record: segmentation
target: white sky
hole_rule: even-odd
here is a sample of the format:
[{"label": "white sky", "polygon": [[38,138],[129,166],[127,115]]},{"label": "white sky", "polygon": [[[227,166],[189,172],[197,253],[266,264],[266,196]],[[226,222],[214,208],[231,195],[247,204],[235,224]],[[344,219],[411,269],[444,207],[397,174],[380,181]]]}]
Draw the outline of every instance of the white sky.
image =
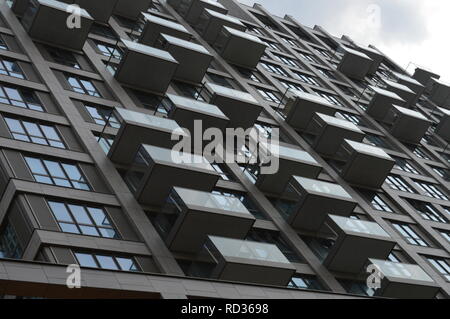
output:
[{"label": "white sky", "polygon": [[[349,36],[355,41],[362,44],[373,44],[405,69],[411,62],[429,69],[440,75],[442,79],[450,82],[450,0],[445,0],[256,0],[269,11],[283,18],[285,14],[291,15],[304,25],[309,26],[319,25],[325,28],[329,33],[340,37],[343,33]],[[241,2],[252,6],[255,0],[238,0]],[[415,67],[410,64],[408,71],[413,72]]]}]

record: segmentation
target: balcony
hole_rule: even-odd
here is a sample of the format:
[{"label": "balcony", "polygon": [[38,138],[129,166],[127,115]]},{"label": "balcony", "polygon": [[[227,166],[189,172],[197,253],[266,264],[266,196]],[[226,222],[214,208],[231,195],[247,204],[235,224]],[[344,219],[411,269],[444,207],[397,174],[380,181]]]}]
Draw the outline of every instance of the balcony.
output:
[{"label": "balcony", "polygon": [[389,298],[410,299],[434,299],[440,288],[434,281],[420,266],[416,265],[389,262],[389,261],[374,259],[369,259],[369,263],[373,264],[380,269],[381,273],[384,277],[381,282],[381,289],[376,290],[376,295]]},{"label": "balcony", "polygon": [[368,74],[372,67],[373,61],[370,57],[363,53],[346,47],[341,47],[340,50],[344,54],[338,66],[338,70],[347,76],[351,78],[359,80],[363,80]]},{"label": "balcony", "polygon": [[196,154],[181,153],[167,149],[142,144],[135,158],[134,164],[126,174],[125,178],[130,187],[134,192],[136,197],[140,203],[147,205],[160,206],[164,204],[173,186],[184,187],[207,192],[211,192],[219,179],[219,175],[205,158]]},{"label": "balcony", "polygon": [[267,46],[257,37],[228,27],[224,27],[218,37],[214,45],[215,48],[224,59],[230,63],[246,68],[252,69],[256,67],[264,53]]},{"label": "balcony", "polygon": [[179,14],[183,16],[187,22],[191,24],[195,24],[198,20],[204,9],[207,9],[218,12],[222,14],[227,14],[228,10],[222,5],[218,2],[214,0],[168,0],[168,2]]},{"label": "balcony", "polygon": [[395,162],[385,151],[377,147],[348,140],[345,140],[339,153],[342,156],[346,163],[341,172],[341,176],[348,182],[360,186],[377,189],[381,187],[394,166]]},{"label": "balcony", "polygon": [[174,131],[181,132],[181,128],[175,121],[138,112],[131,111],[121,108],[116,108],[115,114],[121,124],[120,128],[108,155],[113,162],[123,164],[131,164],[141,144],[151,145],[171,149],[178,141],[172,141],[171,136]]},{"label": "balcony", "polygon": [[427,88],[431,85],[432,79],[438,79],[441,77],[440,76],[426,69],[419,67],[417,67],[413,76],[414,80],[415,78],[416,80]]},{"label": "balcony", "polygon": [[433,78],[431,86],[430,99],[439,106],[450,109],[450,84],[444,82]]},{"label": "balcony", "polygon": [[141,44],[125,40],[122,40],[126,48],[120,64],[115,75],[117,80],[128,86],[158,93],[164,93],[167,89],[174,76],[179,64],[168,52],[164,51]]},{"label": "balcony", "polygon": [[339,185],[297,176],[293,176],[286,190],[285,195],[289,197],[288,201],[292,203],[286,211],[282,212],[288,221],[294,228],[304,230],[317,232],[323,225],[329,213],[332,214],[347,217],[351,215],[357,204],[347,192]]},{"label": "balcony", "polygon": [[328,269],[339,272],[352,273],[359,273],[367,263],[368,258],[386,259],[396,245],[396,241],[385,231],[377,223],[347,218],[339,216],[330,215],[326,223],[335,236],[336,240],[325,260],[324,264]]},{"label": "balcony", "polygon": [[416,97],[419,98],[424,92],[425,88],[426,87],[413,78],[410,77],[399,73],[394,72],[393,74],[397,79],[399,84],[405,85],[406,86],[416,93]]},{"label": "balcony", "polygon": [[145,23],[144,27],[139,40],[140,43],[151,46],[154,46],[156,42],[159,38],[161,34],[164,34],[182,39],[183,40],[191,40],[191,34],[185,27],[178,23],[161,18],[155,16],[147,13],[142,13],[143,19]]},{"label": "balcony", "polygon": [[71,13],[67,11],[68,4],[52,0],[30,0],[28,8],[22,20],[23,25],[31,37],[39,41],[53,45],[67,48],[78,51],[81,51],[87,39],[92,24],[94,20],[85,9],[81,9],[81,28],[68,29],[67,24],[67,19]]},{"label": "balcony", "polygon": [[439,108],[439,109],[443,114],[443,116],[440,121],[436,129],[436,133],[441,137],[448,142],[450,142],[450,110]]},{"label": "balcony", "polygon": [[197,83],[201,82],[204,77],[209,66],[213,59],[212,55],[202,46],[191,42],[167,35],[162,34],[157,42],[156,47],[164,50],[170,53],[179,63],[178,67],[175,74],[175,78],[184,81]]},{"label": "balcony", "polygon": [[29,1],[31,0],[13,0],[11,7],[11,9],[16,15],[23,16],[26,11],[27,11],[29,5]]},{"label": "balcony", "polygon": [[215,42],[223,28],[223,27],[227,26],[240,31],[245,31],[246,29],[245,25],[238,19],[231,16],[219,13],[208,9],[204,9],[198,20],[196,24],[196,28],[198,32],[208,43],[212,44]]},{"label": "balcony", "polygon": [[391,134],[396,137],[400,140],[409,143],[418,145],[431,125],[431,123],[425,116],[418,112],[402,107],[394,106],[392,110],[393,123],[391,130]]},{"label": "balcony", "polygon": [[376,73],[384,59],[384,56],[378,51],[370,47],[365,47],[359,46],[359,50],[361,51],[370,58],[371,58],[373,62],[372,63],[368,73],[370,75],[372,75]]},{"label": "balcony", "polygon": [[256,184],[261,191],[277,194],[282,193],[286,188],[288,182],[293,175],[311,178],[317,178],[321,172],[322,168],[318,162],[308,153],[301,150],[280,145],[275,155],[272,151],[272,156],[277,156],[279,160],[279,171],[275,174],[259,174],[257,180]]},{"label": "balcony", "polygon": [[182,127],[188,130],[191,134],[191,136],[194,135],[194,121],[201,121],[202,128],[203,132],[210,128],[217,128],[224,133],[228,124],[229,120],[217,106],[200,101],[176,95],[168,94],[167,97],[172,102],[172,107],[169,113],[169,117],[178,123]]},{"label": "balcony", "polygon": [[402,106],[406,103],[401,97],[394,93],[380,88],[371,86],[370,88],[374,93],[367,110],[367,113],[376,119],[381,120],[385,119],[391,109],[393,104]]},{"label": "balcony", "polygon": [[136,20],[140,17],[141,13],[142,12],[146,12],[147,10],[150,6],[152,2],[152,0],[134,0],[131,2],[128,0],[118,0],[117,4],[115,8],[114,13],[120,16],[122,16],[129,19]]},{"label": "balcony", "polygon": [[295,267],[292,265],[275,245],[270,244],[246,241],[219,237],[209,236],[205,246],[215,266],[211,274],[212,278],[229,281],[236,281],[249,282],[257,284],[280,286],[286,286],[296,271]]},{"label": "balcony", "polygon": [[104,23],[104,24],[108,23],[109,19],[112,15],[118,1],[119,0],[104,0],[100,1],[84,0],[59,0],[63,2],[70,4],[76,4],[87,11],[94,19],[97,22]]},{"label": "balcony", "polygon": [[234,128],[242,128],[246,129],[253,126],[261,113],[262,109],[258,102],[251,94],[210,83],[206,83],[205,87],[211,96],[210,103],[216,105],[230,120],[229,127]]},{"label": "balcony", "polygon": [[208,235],[215,236],[225,236],[236,239],[245,239],[248,233],[251,229],[256,219],[245,207],[239,199],[181,188],[175,187],[170,194],[162,215],[166,215],[168,222],[173,224],[167,237],[166,242],[169,248],[173,251],[188,253],[198,253],[206,240]]},{"label": "balcony", "polygon": [[312,128],[312,132],[316,135],[313,146],[316,151],[324,155],[332,156],[336,154],[342,144],[343,140],[347,139],[361,142],[366,134],[359,129],[356,125],[348,121],[322,114],[316,113],[313,119]]},{"label": "balcony", "polygon": [[402,98],[405,102],[405,106],[408,107],[414,105],[417,99],[417,94],[408,87],[408,86],[388,80],[383,80],[388,90],[396,94]]},{"label": "balcony", "polygon": [[319,113],[332,116],[336,113],[336,109],[333,104],[332,104],[325,99],[319,96],[298,91],[291,90],[286,94],[288,98],[284,111],[286,115],[286,122],[290,124],[293,127],[300,130],[306,130],[310,124],[316,112]]}]

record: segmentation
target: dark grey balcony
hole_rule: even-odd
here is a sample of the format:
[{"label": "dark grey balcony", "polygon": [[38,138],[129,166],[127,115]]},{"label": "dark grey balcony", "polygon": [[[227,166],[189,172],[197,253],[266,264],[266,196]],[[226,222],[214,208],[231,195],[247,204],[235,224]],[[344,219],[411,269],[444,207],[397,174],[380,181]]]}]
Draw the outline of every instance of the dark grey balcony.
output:
[{"label": "dark grey balcony", "polygon": [[141,145],[132,167],[126,173],[125,178],[130,187],[134,192],[136,197],[140,203],[147,205],[160,206],[164,204],[170,192],[172,187],[183,187],[207,192],[211,192],[219,179],[219,175],[205,158],[196,154],[180,153],[169,149],[146,145]]},{"label": "dark grey balcony", "polygon": [[196,23],[196,28],[199,33],[208,43],[213,44],[216,40],[222,30],[224,26],[230,27],[240,31],[245,31],[246,29],[245,25],[238,19],[234,17],[228,15],[222,14],[212,10],[204,9],[197,22]]},{"label": "dark grey balcony", "polygon": [[327,220],[326,224],[334,234],[336,240],[324,261],[324,265],[329,269],[335,271],[349,273],[358,273],[362,271],[369,258],[386,259],[396,245],[396,241],[376,223],[348,218],[334,215],[330,215]]},{"label": "dark grey balcony", "polygon": [[284,111],[286,115],[286,122],[295,128],[301,130],[306,130],[310,124],[316,112],[332,116],[336,113],[336,109],[333,104],[332,104],[322,97],[316,95],[294,90],[290,90],[286,94],[288,98]]},{"label": "dark grey balcony", "polygon": [[228,281],[236,281],[249,282],[259,284],[279,286],[287,286],[295,272],[295,268],[275,245],[263,243],[218,237],[209,236],[205,246],[215,264],[216,265],[210,277]]},{"label": "dark grey balcony", "polygon": [[438,79],[441,77],[435,73],[424,68],[418,67],[417,67],[413,76],[414,80],[415,79],[427,88],[431,87],[431,80],[434,79]]},{"label": "dark grey balcony", "polygon": [[329,214],[337,215],[347,217],[351,215],[356,206],[356,202],[340,185],[302,177],[294,176],[291,179],[284,195],[289,196],[288,201],[292,203],[287,210],[283,213],[290,224],[295,228],[315,232],[320,230]]},{"label": "dark grey balcony", "polygon": [[245,239],[248,233],[251,229],[256,219],[246,208],[239,199],[181,188],[175,187],[170,194],[162,215],[169,215],[168,220],[172,220],[173,224],[167,237],[166,242],[169,248],[174,251],[188,253],[198,253],[201,249],[206,240],[208,235],[215,236],[225,236],[236,239]]},{"label": "dark grey balcony", "polygon": [[385,119],[391,109],[393,104],[402,106],[406,103],[401,97],[394,93],[380,88],[371,86],[371,88],[374,92],[374,94],[367,109],[367,113],[376,119],[381,120]]},{"label": "dark grey balcony", "polygon": [[70,4],[76,4],[87,11],[95,20],[97,22],[104,23],[108,23],[109,19],[112,15],[118,1],[119,0],[104,0],[100,1],[86,0],[59,0],[63,2]]},{"label": "dark grey balcony", "polygon": [[67,25],[67,19],[71,13],[68,10],[68,4],[62,2],[51,0],[30,0],[28,8],[22,20],[23,25],[31,37],[39,41],[53,45],[68,48],[74,50],[81,51],[87,39],[92,24],[94,20],[85,9],[81,9],[81,21],[80,28],[76,28],[70,29]]},{"label": "dark grey balcony", "polygon": [[386,89],[396,94],[402,98],[405,102],[405,106],[408,107],[413,106],[417,99],[417,94],[413,91],[407,86],[399,83],[388,80],[383,80],[387,88]]},{"label": "dark grey balcony", "polygon": [[141,44],[125,40],[122,40],[125,46],[125,52],[115,75],[117,80],[128,86],[158,93],[164,93],[167,89],[174,76],[179,64],[168,52]]},{"label": "dark grey balcony", "polygon": [[251,94],[221,86],[211,83],[207,83],[205,86],[211,96],[210,103],[216,105],[230,120],[229,127],[234,128],[242,128],[246,129],[253,126],[258,118],[262,110],[261,106],[255,98]]},{"label": "dark grey balcony", "polygon": [[431,81],[432,81],[430,95],[430,99],[439,106],[447,108],[450,108],[450,84],[433,78]]},{"label": "dark grey balcony", "polygon": [[31,0],[13,0],[13,2],[11,8],[13,12],[17,15],[22,16],[27,10],[29,5],[29,1]]},{"label": "dark grey balcony", "polygon": [[187,129],[191,134],[192,137],[194,133],[194,121],[201,121],[202,128],[204,131],[210,128],[218,128],[224,133],[229,122],[229,120],[217,106],[200,101],[176,95],[168,94],[167,96],[171,102],[172,106],[168,116],[179,124],[183,128]]},{"label": "dark grey balcony", "polygon": [[139,40],[140,43],[151,46],[154,46],[156,42],[159,38],[161,34],[164,34],[175,37],[185,40],[190,40],[191,36],[190,32],[182,25],[178,23],[161,18],[155,16],[147,13],[142,13],[143,19],[145,24]]},{"label": "dark grey balcony", "polygon": [[301,150],[290,147],[280,145],[274,154],[274,148],[272,148],[271,156],[277,156],[279,160],[279,169],[276,174],[259,174],[257,179],[256,186],[263,191],[276,194],[282,193],[286,188],[288,182],[293,175],[311,178],[317,178],[321,172],[322,168],[318,162],[308,153]]},{"label": "dark grey balcony", "polygon": [[373,259],[369,259],[369,263],[376,266],[384,277],[381,282],[381,288],[376,291],[376,295],[389,298],[412,299],[434,299],[440,288],[434,281],[421,267],[417,265],[398,263],[383,260]]},{"label": "dark grey balcony", "polygon": [[338,66],[338,70],[347,76],[351,78],[359,80],[363,80],[368,74],[372,67],[373,61],[370,57],[363,53],[346,47],[341,47],[341,50],[344,54]]},{"label": "dark grey balcony", "polygon": [[443,114],[443,116],[440,121],[436,129],[436,133],[441,137],[448,142],[450,142],[450,110],[439,108],[439,109]]},{"label": "dark grey balcony", "polygon": [[215,48],[224,59],[233,64],[246,68],[255,68],[259,62],[264,53],[267,45],[261,41],[258,37],[228,27],[224,27],[218,37],[214,45]]},{"label": "dark grey balcony", "polygon": [[359,50],[363,52],[365,54],[370,58],[372,59],[372,63],[368,73],[370,75],[372,75],[376,73],[384,59],[384,56],[378,51],[370,47],[367,47],[359,46]]},{"label": "dark grey balcony", "polygon": [[405,108],[397,106],[393,106],[392,111],[393,123],[391,129],[391,134],[396,137],[400,140],[409,143],[418,145],[431,125],[431,123],[425,116],[418,112]]},{"label": "dark grey balcony", "polygon": [[396,162],[382,149],[369,145],[348,140],[345,140],[341,148],[340,153],[343,157],[346,163],[341,172],[341,176],[347,181],[353,184],[369,188],[380,188],[386,179]]},{"label": "dark grey balcony", "polygon": [[416,93],[416,97],[418,98],[423,94],[425,90],[425,86],[413,78],[410,77],[399,73],[394,72],[393,74],[397,79],[399,84],[405,85],[406,86]]},{"label": "dark grey balcony", "polygon": [[227,14],[228,10],[222,5],[218,2],[214,0],[168,0],[168,3],[181,15],[185,18],[187,22],[191,24],[195,24],[198,20],[204,9],[208,9],[214,11],[216,11],[222,14]]},{"label": "dark grey balcony", "polygon": [[197,83],[202,81],[210,64],[213,59],[212,55],[203,46],[191,42],[167,35],[162,34],[157,42],[156,47],[164,50],[170,53],[179,63],[178,67],[175,74],[175,78],[184,81],[193,82]]},{"label": "dark grey balcony", "polygon": [[[121,124],[119,131],[110,150],[108,155],[113,162],[123,164],[131,164],[141,144],[151,145],[166,148],[171,148],[178,142],[171,139],[172,133],[176,131],[182,133],[180,126],[173,120],[158,117],[143,113],[128,110],[121,108],[116,108],[115,114]],[[187,137],[187,134],[182,135]]]},{"label": "dark grey balcony", "polygon": [[322,114],[316,113],[312,121],[312,132],[316,135],[315,138],[313,147],[318,152],[325,155],[335,155],[345,139],[353,140],[361,142],[366,134],[358,128],[355,124],[345,120]]},{"label": "dark grey balcony", "polygon": [[134,20],[136,20],[140,17],[141,13],[142,12],[146,12],[152,2],[152,0],[132,0],[134,1],[126,0],[118,0],[117,4],[114,11],[115,14]]}]

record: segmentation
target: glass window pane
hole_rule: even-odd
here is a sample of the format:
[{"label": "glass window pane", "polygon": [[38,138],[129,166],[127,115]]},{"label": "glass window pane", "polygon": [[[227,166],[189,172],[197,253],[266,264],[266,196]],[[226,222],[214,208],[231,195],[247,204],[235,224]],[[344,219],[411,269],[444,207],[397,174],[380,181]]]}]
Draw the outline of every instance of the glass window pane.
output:
[{"label": "glass window pane", "polygon": [[96,257],[99,263],[101,268],[105,269],[118,270],[118,267],[114,261],[112,257],[108,256],[101,256],[97,255]]},{"label": "glass window pane", "polygon": [[80,265],[81,266],[85,267],[89,267],[98,268],[97,264],[94,259],[92,255],[88,254],[79,253],[75,253],[75,255]]},{"label": "glass window pane", "polygon": [[73,222],[73,220],[68,211],[66,207],[63,203],[54,202],[50,202],[48,203],[53,213],[58,221]]},{"label": "glass window pane", "polygon": [[73,215],[75,219],[78,223],[83,224],[92,225],[92,224],[91,220],[87,214],[85,209],[83,206],[73,205],[68,205],[69,208]]}]

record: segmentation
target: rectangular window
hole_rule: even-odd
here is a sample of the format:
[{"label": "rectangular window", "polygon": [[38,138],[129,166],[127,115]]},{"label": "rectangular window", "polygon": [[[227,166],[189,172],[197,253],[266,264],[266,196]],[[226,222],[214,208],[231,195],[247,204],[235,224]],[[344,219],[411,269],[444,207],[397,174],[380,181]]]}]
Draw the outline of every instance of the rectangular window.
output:
[{"label": "rectangular window", "polygon": [[374,209],[380,211],[386,212],[393,213],[393,211],[391,207],[387,204],[381,196],[375,193],[371,194],[366,196],[370,199],[371,199],[371,204]]},{"label": "rectangular window", "polygon": [[83,267],[96,268],[110,270],[117,270],[135,272],[139,272],[141,271],[135,262],[134,258],[122,257],[111,256],[98,254],[75,252],[74,254],[80,266]]},{"label": "rectangular window", "polygon": [[23,249],[19,243],[17,234],[15,229],[9,221],[3,229],[3,230],[0,234],[0,258],[8,258],[17,259],[21,258],[23,253]]},{"label": "rectangular window", "polygon": [[301,289],[320,290],[324,290],[323,286],[319,282],[316,277],[312,276],[303,275],[299,276],[297,275],[293,277],[292,278],[288,285],[288,288],[297,289]]},{"label": "rectangular window", "polygon": [[3,50],[8,50],[7,44],[6,43],[0,35],[0,49]]},{"label": "rectangular window", "polygon": [[261,64],[265,70],[266,69],[269,72],[277,74],[283,76],[287,77],[289,76],[285,70],[281,67],[273,64],[262,62],[261,63]]},{"label": "rectangular window", "polygon": [[441,275],[449,282],[450,282],[450,265],[447,260],[436,258],[429,257],[428,260]]},{"label": "rectangular window", "polygon": [[408,201],[412,207],[413,206],[416,211],[420,214],[423,219],[430,221],[442,223],[447,223],[447,221],[444,217],[432,204],[424,202],[413,200],[408,200]]},{"label": "rectangular window", "polygon": [[317,62],[314,57],[310,54],[305,53],[298,51],[297,51],[298,53],[303,59],[313,63],[317,63]]},{"label": "rectangular window", "polygon": [[236,198],[240,200],[248,210],[255,218],[260,219],[267,220],[267,218],[264,213],[260,211],[249,197],[248,195],[244,193],[227,191],[217,190],[215,190],[211,193],[218,195],[220,195],[228,197]]},{"label": "rectangular window", "polygon": [[14,106],[42,112],[44,112],[43,108],[35,93],[27,89],[17,88],[6,86],[0,85],[0,103],[8,104]]},{"label": "rectangular window", "polygon": [[111,57],[115,58],[120,60],[122,57],[122,52],[120,48],[109,45],[104,43],[96,42],[96,45],[98,49],[104,56]]},{"label": "rectangular window", "polygon": [[409,173],[416,174],[418,175],[419,173],[411,163],[406,159],[398,157],[393,157],[396,163],[395,164],[395,169],[396,169]]},{"label": "rectangular window", "polygon": [[105,37],[110,39],[117,40],[117,37],[114,32],[109,26],[97,24],[98,23],[94,23],[91,28],[90,31],[91,32],[94,34]]},{"label": "rectangular window", "polygon": [[329,102],[334,105],[340,106],[344,106],[343,105],[340,101],[336,95],[331,94],[320,91],[317,91],[315,90],[316,95],[320,96],[324,98]]},{"label": "rectangular window", "polygon": [[447,195],[442,191],[434,184],[433,184],[422,182],[415,181],[415,183],[426,195],[426,196],[442,200],[447,200],[449,199]]},{"label": "rectangular window", "polygon": [[62,231],[68,233],[80,234],[90,236],[110,238],[119,238],[119,236],[104,210],[100,208],[91,207],[65,203],[52,201],[48,201],[49,206]]},{"label": "rectangular window", "polygon": [[318,72],[319,72],[326,77],[330,79],[332,79],[336,80],[336,76],[334,75],[333,71],[327,70],[329,69],[317,68]]},{"label": "rectangular window", "polygon": [[5,121],[14,139],[27,142],[59,148],[65,149],[66,147],[55,127],[32,122],[5,117]]},{"label": "rectangular window", "polygon": [[314,76],[309,75],[302,73],[294,71],[295,72],[293,72],[296,78],[303,82],[307,84],[318,86],[320,86],[319,82],[318,82]]},{"label": "rectangular window", "polygon": [[280,103],[281,101],[280,99],[273,91],[259,88],[257,88],[257,90],[262,97],[267,101],[275,103]]},{"label": "rectangular window", "polygon": [[395,190],[405,192],[412,193],[414,194],[415,192],[401,177],[397,176],[389,175],[386,180],[386,182],[390,187],[391,188]]},{"label": "rectangular window", "polygon": [[394,227],[406,241],[410,244],[418,246],[429,247],[429,246],[412,228],[412,227],[406,224],[398,224],[394,223],[393,225]]},{"label": "rectangular window", "polygon": [[116,128],[120,128],[121,124],[119,122],[112,109],[108,109],[94,106],[90,105],[85,105],[85,107],[93,120],[97,124],[104,126],[108,123],[108,126],[111,127]]},{"label": "rectangular window", "polygon": [[70,188],[85,190],[91,190],[85,178],[77,165],[71,164],[31,157],[25,157],[25,160],[36,182]]},{"label": "rectangular window", "polygon": [[66,75],[67,80],[73,91],[77,93],[88,95],[95,97],[101,97],[100,93],[98,91],[94,85],[91,80],[81,78],[69,75]]},{"label": "rectangular window", "polygon": [[280,83],[287,89],[291,89],[296,90],[301,92],[305,92],[305,90],[301,85],[294,83],[286,81],[281,81],[280,79]]},{"label": "rectangular window", "polygon": [[25,78],[24,74],[19,65],[17,62],[8,59],[2,58],[0,58],[0,74],[9,76],[22,79],[26,79]]},{"label": "rectangular window", "polygon": [[444,239],[446,239],[450,244],[450,232],[440,231],[442,232],[440,232]]},{"label": "rectangular window", "polygon": [[276,54],[274,54],[275,60],[277,60],[289,66],[294,67],[298,67],[298,66],[295,60],[291,58],[286,57],[282,55]]},{"label": "rectangular window", "polygon": [[438,175],[446,181],[450,181],[450,170],[442,168],[433,167],[433,171],[437,173]]},{"label": "rectangular window", "polygon": [[47,47],[47,50],[54,61],[55,62],[59,64],[65,65],[76,69],[81,69],[81,67],[76,59],[75,55],[71,52],[70,51],[64,50],[57,48],[51,47]]},{"label": "rectangular window", "polygon": [[365,122],[361,116],[354,114],[342,112],[337,112],[336,115],[336,117],[341,118],[350,122],[358,126],[367,127],[369,126],[365,123]]}]

